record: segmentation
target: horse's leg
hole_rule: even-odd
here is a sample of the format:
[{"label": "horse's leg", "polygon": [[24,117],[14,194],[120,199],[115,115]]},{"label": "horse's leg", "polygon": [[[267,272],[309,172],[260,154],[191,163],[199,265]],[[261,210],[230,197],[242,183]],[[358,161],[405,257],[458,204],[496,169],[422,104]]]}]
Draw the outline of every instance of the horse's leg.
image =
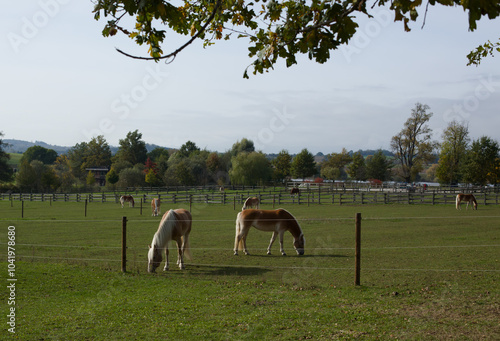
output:
[{"label": "horse's leg", "polygon": [[166,256],[165,265],[163,271],[167,271],[169,268],[169,259],[168,257],[169,253],[168,244],[167,242],[165,249],[165,258]]},{"label": "horse's leg", "polygon": [[271,255],[271,249],[272,245],[274,242],[278,234],[276,231],[274,231],[271,238],[270,243],[267,250],[267,254],[270,255]]},{"label": "horse's leg", "polygon": [[283,256],[286,256],[286,254],[283,247],[283,243],[284,231],[282,231],[279,233],[280,245],[280,250]]},{"label": "horse's leg", "polygon": [[183,247],[182,238],[178,238],[176,242],[177,242],[178,258],[177,263],[180,269],[182,270],[186,269],[185,268],[183,260]]}]

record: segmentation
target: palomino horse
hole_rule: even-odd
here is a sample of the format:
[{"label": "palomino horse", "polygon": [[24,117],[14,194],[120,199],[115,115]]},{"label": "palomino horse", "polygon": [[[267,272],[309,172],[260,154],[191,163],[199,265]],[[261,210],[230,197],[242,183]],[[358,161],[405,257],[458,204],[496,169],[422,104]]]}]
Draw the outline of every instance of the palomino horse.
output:
[{"label": "palomino horse", "polygon": [[129,203],[129,207],[134,207],[135,203],[133,197],[130,195],[125,195],[120,197],[120,201],[122,208],[124,207],[124,203],[127,202]]},{"label": "palomino horse", "polygon": [[160,210],[161,203],[159,198],[155,198],[154,200],[153,198],[151,202],[152,216],[158,216],[160,212],[161,214],[161,208]]},{"label": "palomino horse", "polygon": [[252,207],[256,207],[258,210],[260,202],[258,198],[256,197],[250,197],[248,198],[247,198],[242,208],[242,210],[245,210]]},{"label": "palomino horse", "polygon": [[475,210],[473,209],[477,210],[477,206],[478,206],[475,196],[472,194],[467,194],[459,193],[456,197],[456,208],[457,210],[461,209],[461,203],[462,201],[466,201],[467,202],[466,211],[468,208],[470,202],[472,205],[472,209]]},{"label": "palomino horse", "polygon": [[168,244],[171,240],[175,240],[177,244],[178,256],[177,265],[178,263],[180,269],[185,269],[183,258],[184,253],[190,260],[191,258],[189,244],[189,234],[191,230],[192,220],[190,212],[184,209],[177,209],[175,210],[170,210],[164,214],[160,223],[158,229],[153,238],[152,243],[149,247],[148,256],[148,272],[155,272],[156,268],[160,265],[162,258],[161,252],[164,248],[166,259],[164,269],[164,271],[168,270],[169,266],[168,256],[169,252],[168,248]]},{"label": "palomino horse", "polygon": [[286,231],[290,232],[294,239],[293,245],[298,255],[304,255],[305,240],[304,235],[296,219],[287,211],[283,209],[271,210],[261,210],[249,209],[238,213],[236,221],[236,230],[234,250],[234,254],[238,256],[238,250],[242,249],[247,256],[249,254],[246,245],[246,239],[249,231],[252,226],[262,231],[269,231],[273,232],[266,254],[270,255],[272,245],[278,235],[280,239],[280,251],[284,257],[286,254],[283,247],[283,236]]}]

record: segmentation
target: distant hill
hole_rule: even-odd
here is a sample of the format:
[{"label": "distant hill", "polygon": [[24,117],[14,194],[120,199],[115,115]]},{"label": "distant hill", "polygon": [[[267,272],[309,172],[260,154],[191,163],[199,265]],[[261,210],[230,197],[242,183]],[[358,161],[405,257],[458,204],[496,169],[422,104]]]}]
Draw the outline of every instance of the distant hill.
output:
[{"label": "distant hill", "polygon": [[59,155],[67,152],[71,147],[57,146],[48,144],[44,142],[40,141],[31,142],[27,141],[11,139],[4,139],[3,142],[8,145],[4,147],[4,151],[10,153],[18,153],[22,154],[29,148],[33,146],[39,146],[56,151]]},{"label": "distant hill", "polygon": [[[73,147],[60,146],[48,144],[42,141],[38,141],[32,142],[22,140],[10,139],[3,139],[3,143],[7,144],[4,149],[5,152],[10,153],[17,153],[21,154],[25,152],[29,148],[33,146],[39,146],[56,151],[59,154],[63,154]],[[146,143],[146,148],[149,153],[156,148],[162,148],[171,149],[173,148],[162,147],[154,144],[150,144]],[[113,155],[118,151],[119,147],[114,146],[110,146],[111,151]]]}]

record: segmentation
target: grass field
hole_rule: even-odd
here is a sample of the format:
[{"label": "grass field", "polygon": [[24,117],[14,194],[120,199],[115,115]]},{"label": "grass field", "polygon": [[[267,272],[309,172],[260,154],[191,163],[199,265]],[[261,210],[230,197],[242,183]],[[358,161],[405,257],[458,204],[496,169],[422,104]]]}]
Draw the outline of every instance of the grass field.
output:
[{"label": "grass field", "polygon": [[[185,272],[175,268],[175,258],[171,252],[171,271],[147,274],[147,250],[160,219],[138,209],[122,208],[113,203],[90,203],[84,218],[84,203],[44,202],[25,202],[22,220],[20,202],[0,201],[0,239],[2,260],[7,258],[8,226],[16,226],[16,334],[7,331],[8,298],[7,263],[2,261],[4,285],[0,300],[3,323],[2,336],[27,340],[126,340],[162,338],[189,340],[306,339],[324,340],[339,339],[464,339],[500,339],[500,206],[480,206],[478,211],[456,211],[452,205],[385,205],[369,206],[297,205],[285,207],[299,220],[306,237],[306,255],[301,257],[294,255],[291,235],[285,235],[286,258],[280,255],[278,242],[273,247],[273,256],[265,255],[270,234],[251,229],[247,243],[251,256],[233,256],[235,210],[231,205],[195,205],[192,210],[194,222],[191,236],[192,260],[187,262]],[[354,286],[354,216],[359,211],[362,215],[361,287]],[[121,273],[121,216],[127,216],[127,273]]]}]

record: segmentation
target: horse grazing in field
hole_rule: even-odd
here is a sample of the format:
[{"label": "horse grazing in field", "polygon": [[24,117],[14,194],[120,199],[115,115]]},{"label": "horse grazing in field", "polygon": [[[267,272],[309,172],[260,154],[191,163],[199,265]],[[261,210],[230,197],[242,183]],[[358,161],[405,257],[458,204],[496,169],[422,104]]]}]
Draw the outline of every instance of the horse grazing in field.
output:
[{"label": "horse grazing in field", "polygon": [[457,210],[461,209],[461,203],[462,201],[466,201],[467,202],[466,211],[468,208],[470,202],[472,205],[472,209],[475,210],[473,209],[477,210],[477,206],[478,206],[475,196],[472,194],[467,194],[459,193],[456,198],[456,208]]},{"label": "horse grazing in field", "polygon": [[154,200],[153,198],[151,202],[152,216],[158,216],[160,212],[161,214],[161,208],[160,210],[161,203],[159,198],[155,198]]},{"label": "horse grazing in field", "polygon": [[245,210],[252,207],[256,207],[258,210],[260,203],[260,202],[258,198],[256,197],[251,197],[247,198],[242,208],[242,210]]},{"label": "horse grazing in field", "polygon": [[129,207],[134,207],[135,203],[133,197],[130,195],[125,195],[120,197],[120,201],[122,208],[124,207],[124,203],[127,202],[129,203]]},{"label": "horse grazing in field", "polygon": [[238,250],[242,249],[247,256],[249,254],[246,245],[246,240],[249,230],[253,225],[257,230],[274,232],[267,250],[267,254],[270,255],[272,245],[278,235],[280,240],[280,251],[284,257],[286,254],[283,247],[283,237],[285,232],[289,231],[292,235],[294,239],[293,245],[298,255],[304,255],[305,239],[302,230],[296,219],[287,211],[283,209],[271,210],[263,210],[249,209],[238,213],[236,221],[236,230],[234,250],[234,254],[238,256]]},{"label": "horse grazing in field", "polygon": [[291,189],[290,194],[292,196],[299,194],[300,194],[300,192],[299,188],[294,187],[294,188]]},{"label": "horse grazing in field", "polygon": [[156,269],[162,261],[162,250],[165,250],[165,254],[166,258],[165,262],[164,271],[168,270],[169,266],[168,255],[169,255],[168,244],[172,239],[177,242],[178,258],[177,263],[180,269],[185,269],[183,257],[184,253],[191,260],[189,241],[189,234],[191,230],[192,222],[192,217],[189,211],[182,209],[177,209],[175,210],[170,210],[164,214],[160,223],[157,231],[154,236],[148,252],[148,272],[155,272]]}]

